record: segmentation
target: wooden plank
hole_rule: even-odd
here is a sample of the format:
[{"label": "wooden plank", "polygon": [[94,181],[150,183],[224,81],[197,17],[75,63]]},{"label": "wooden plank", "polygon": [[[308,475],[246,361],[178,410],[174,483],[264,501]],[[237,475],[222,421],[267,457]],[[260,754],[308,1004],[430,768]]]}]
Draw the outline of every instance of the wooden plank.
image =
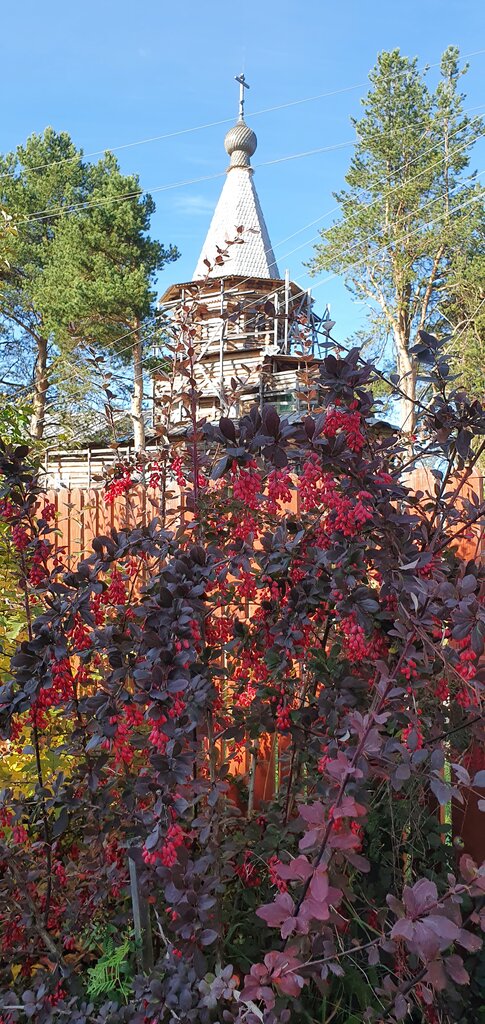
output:
[{"label": "wooden plank", "polygon": [[70,550],[74,565],[81,560],[82,547],[81,528],[82,500],[82,489],[75,487],[70,492],[71,511],[69,516],[70,526]]}]

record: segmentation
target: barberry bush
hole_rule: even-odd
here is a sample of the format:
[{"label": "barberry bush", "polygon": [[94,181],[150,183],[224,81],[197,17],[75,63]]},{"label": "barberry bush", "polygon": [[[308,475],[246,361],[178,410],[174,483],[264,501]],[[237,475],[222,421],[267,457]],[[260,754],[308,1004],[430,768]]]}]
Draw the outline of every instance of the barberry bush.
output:
[{"label": "barberry bush", "polygon": [[[163,507],[150,523],[95,538],[91,555],[73,567],[54,546],[55,510],[46,500],[24,447],[1,449],[2,517],[17,561],[26,632],[0,688],[0,714],[4,755],[22,757],[25,775],[0,794],[0,1003],[2,1024],[27,1021],[105,1024],[175,1022],[379,1024],[407,1020],[422,1024],[484,1020],[482,939],[485,869],[462,848],[455,810],[485,785],[481,763],[485,572],[479,556],[483,503],[468,485],[484,446],[485,412],[454,388],[435,339],[429,339],[431,401],[419,410],[419,435],[412,439],[381,423],[372,388],[377,373],[355,352],[326,358],[320,368],[317,407],[312,415],[282,419],[271,405],[215,426],[193,421],[162,481],[180,491],[180,511],[170,529]],[[130,467],[121,467],[105,493],[108,501],[134,484]],[[412,470],[427,466],[427,485],[417,492]]]}]

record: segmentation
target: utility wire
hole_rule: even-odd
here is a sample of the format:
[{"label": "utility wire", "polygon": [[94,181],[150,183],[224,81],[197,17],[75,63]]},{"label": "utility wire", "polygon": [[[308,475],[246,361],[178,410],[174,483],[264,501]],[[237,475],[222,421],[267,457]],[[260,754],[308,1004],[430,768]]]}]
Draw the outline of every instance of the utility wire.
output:
[{"label": "utility wire", "polygon": [[[275,248],[325,219],[334,213],[338,213],[341,208],[339,204],[297,230],[280,242],[275,243]],[[403,184],[399,183],[364,206],[370,207],[384,201],[396,192],[403,188]],[[471,146],[484,137],[485,133],[481,132],[473,138],[468,138],[450,152],[449,156],[454,155],[467,146]],[[395,173],[397,174],[405,167],[412,167],[423,155],[420,153],[410,161],[405,160],[398,166]],[[406,186],[417,180],[422,175],[429,172],[430,167],[437,166],[441,161],[437,160],[407,181]],[[290,255],[320,236],[316,234],[286,255]],[[364,188],[357,193],[355,198],[359,199],[368,193],[369,188]],[[374,178],[373,187],[384,180],[384,176]],[[464,130],[460,127],[450,135],[450,139]],[[432,152],[440,147],[441,143],[437,143],[428,150]],[[473,125],[473,121],[479,118],[470,120],[470,125]],[[483,110],[484,104],[478,106]],[[421,138],[426,137],[426,131]],[[478,109],[474,107],[468,109]]]},{"label": "utility wire", "polygon": [[[16,227],[21,228],[26,224],[33,222],[49,221],[103,206],[140,198],[144,195],[150,195],[160,192],[168,191],[220,178],[225,177],[226,170],[212,174],[144,189],[133,190],[119,195],[68,204],[64,207],[56,209],[44,208],[16,221]],[[328,152],[332,152],[355,145],[357,140],[353,139],[331,145],[256,163],[254,169],[269,166]],[[420,157],[416,157],[408,163],[410,167]],[[469,145],[473,144],[483,135],[478,135]],[[465,129],[460,127],[452,134],[456,134]]]},{"label": "utility wire", "polygon": [[[374,200],[367,204],[364,204],[369,208],[376,204],[376,203],[381,202],[387,198],[392,192],[397,191],[403,186],[400,185],[388,191],[384,197],[378,197],[378,199]],[[308,245],[312,238],[301,245],[296,247],[283,255],[280,259],[286,260],[286,258],[294,252],[306,245]],[[450,157],[452,154],[454,155],[467,145],[471,144],[470,140],[464,140],[459,147],[455,147],[450,153]],[[128,347],[120,352],[122,353],[117,353],[115,347],[121,339],[122,340],[127,335],[123,335],[121,338],[112,343],[113,352],[120,355],[128,351],[131,346],[126,346]],[[343,255],[343,253],[352,251],[356,248],[360,246],[360,242],[356,242],[351,246],[344,249],[340,255]],[[407,184],[409,184],[413,181],[417,180],[424,172],[423,170],[416,175],[411,178]],[[440,195],[427,204],[421,209],[424,209],[432,203],[437,201],[442,197]],[[334,211],[340,209],[337,207],[332,210],[327,212],[326,216],[330,215]],[[241,285],[244,285],[251,278],[247,278],[246,281],[241,282]],[[332,278],[341,275],[335,274],[329,280],[334,279]],[[284,240],[280,243],[276,243],[276,248],[279,244],[283,244]],[[384,245],[380,251],[386,248]],[[243,311],[245,307],[244,306],[240,309]],[[128,332],[128,336],[130,334],[135,332]],[[320,237],[317,234],[314,238]],[[58,383],[62,383],[61,379]],[[429,168],[424,169],[429,171]],[[250,303],[246,304],[250,306]],[[364,191],[363,189],[361,195]]]},{"label": "utility wire", "polygon": [[[36,171],[63,164],[86,160],[94,156],[101,156],[107,153],[112,153],[122,150],[172,138],[218,126],[234,122],[234,116],[199,125],[162,134],[133,142],[111,147],[85,154],[78,154],[74,156],[48,162],[28,168],[29,171]],[[358,84],[332,91],[294,100],[252,112],[248,116],[249,118],[334,96],[364,87],[366,83],[356,83]],[[12,171],[0,174],[0,178],[15,176],[16,172]]]},{"label": "utility wire", "polygon": [[[16,228],[22,228],[26,223],[48,220],[86,211],[93,208],[139,198],[144,195],[167,191],[219,178],[226,176],[226,170],[213,174],[145,189],[141,189],[101,199],[67,205],[63,208],[51,210],[47,209],[36,211],[27,217],[16,221]],[[336,150],[354,145],[355,139],[344,142],[294,154],[290,154],[273,160],[261,162],[254,165],[254,169],[265,166],[289,161]]]},{"label": "utility wire", "polygon": [[[407,232],[399,238],[394,240],[396,244],[421,231],[424,226],[428,228],[442,218],[434,218],[424,224],[420,224],[416,229]],[[448,212],[452,214],[467,206],[468,206],[481,199],[480,194],[458,204]],[[312,291],[324,284],[328,283],[341,275],[335,272],[324,278],[318,280],[312,288]],[[352,268],[365,264],[369,261],[369,257],[367,253],[365,256],[351,264]],[[301,287],[299,292],[295,293],[292,297],[294,300],[307,294],[308,289]],[[372,254],[373,259],[379,256],[380,252],[385,251],[387,245],[385,244]],[[152,367],[151,372],[156,373],[158,369],[162,369],[166,362],[166,357],[158,366]],[[431,200],[423,209],[432,205],[442,198],[441,195]],[[275,290],[275,294],[284,294],[285,287],[283,284],[280,288]],[[45,410],[56,405],[56,402],[46,404]],[[476,175],[479,177],[485,174],[485,170]],[[251,301],[247,306],[254,305]],[[242,306],[241,311],[245,308]]]},{"label": "utility wire", "polygon": [[[111,343],[110,347],[115,355],[119,355],[120,356],[129,351],[131,347],[130,345],[118,352],[116,351],[116,347],[120,341],[136,332],[137,329],[135,329],[125,333],[113,342]],[[462,142],[460,146],[453,149],[453,155],[461,149],[468,145],[470,145],[479,138],[482,136],[479,136],[472,140],[469,139]],[[32,389],[32,385],[29,385],[17,392],[17,397],[23,394],[23,393],[27,393]],[[441,194],[440,196],[436,197],[423,207],[421,209],[426,209],[430,205],[437,201],[441,198]],[[358,247],[359,247],[360,243],[356,243],[345,250],[342,252],[349,252]],[[56,382],[56,386],[58,386],[64,382],[64,381],[69,379],[70,375],[61,378]],[[303,246],[299,246],[284,255],[281,259],[286,259],[289,254],[290,256],[293,252],[302,247]],[[378,202],[381,202],[384,197],[379,197],[366,206],[371,206]],[[424,172],[422,171],[409,180],[408,184],[417,179]],[[336,273],[325,279],[328,281],[332,280],[336,277],[341,276]],[[389,190],[388,195],[393,191],[399,190],[403,186],[399,185],[394,188],[396,189]],[[330,215],[334,210],[338,210],[340,208],[337,207],[330,211],[324,216]],[[386,246],[384,245],[381,249],[377,251],[376,256],[381,251],[385,250]],[[303,245],[307,245],[311,240],[306,241]],[[276,245],[283,244],[284,240],[280,243],[276,243]],[[156,320],[156,316],[150,319],[152,320]],[[283,285],[281,289],[282,292],[284,290]],[[319,285],[314,286],[319,288]],[[418,157],[414,158],[418,160]],[[430,170],[428,168],[424,170]],[[430,222],[434,224],[434,221]],[[249,278],[245,279],[249,281]],[[242,311],[244,308],[242,306]],[[241,283],[244,284],[244,281]],[[299,293],[303,294],[304,292]],[[251,303],[246,304],[250,305]],[[460,130],[459,128],[457,132]]]},{"label": "utility wire", "polygon": [[[229,123],[233,123],[235,117],[230,117],[170,132],[140,140],[83,154],[80,159],[89,159],[94,156],[104,155],[107,151],[111,153],[184,135]],[[339,89],[302,98],[260,109],[249,113],[248,118],[259,116],[279,110],[328,98],[358,89],[367,87],[369,81],[365,81],[349,86],[343,87]],[[73,162],[77,162],[80,158],[79,153],[75,156],[64,158],[57,161],[51,161],[28,169],[31,171],[42,170],[55,165]],[[485,48],[461,55],[459,60],[464,61],[471,57],[479,56],[485,54]],[[431,64],[426,64],[419,71],[424,72],[441,65],[441,60]],[[1,174],[0,178],[15,176],[15,170]]]},{"label": "utility wire", "polygon": [[[404,240],[422,230],[423,226],[430,227],[441,218],[433,218],[424,225],[420,224],[417,228],[394,240],[396,244]],[[482,196],[478,195],[459,204],[449,211],[452,214],[465,207],[479,200]],[[335,272],[318,281],[312,287],[312,291],[324,284],[328,283],[341,275]],[[354,268],[367,263],[370,257],[367,254],[350,265]],[[301,287],[299,292],[295,293],[292,297],[294,300],[307,294],[308,289]],[[155,373],[159,370],[163,368],[166,362],[166,358],[156,366],[151,368],[151,373]],[[384,245],[373,253],[373,258],[378,257],[380,253],[386,249],[388,245]],[[54,401],[45,405],[44,414],[50,408],[55,407],[57,403]],[[283,284],[280,288],[275,290],[275,295],[280,295],[284,294],[285,287]],[[440,200],[441,196],[433,198],[426,206],[430,206]],[[244,308],[254,305],[252,301],[241,307],[240,313]],[[27,392],[31,390],[31,385],[22,391]],[[480,171],[477,177],[484,175],[485,171]],[[130,345],[120,353],[129,351]],[[62,383],[62,379],[56,382],[56,386]],[[151,318],[154,322],[157,316]],[[70,375],[63,380],[70,379]],[[352,245],[351,249],[356,247]],[[16,397],[21,393],[20,391]]]},{"label": "utility wire", "polygon": [[[17,222],[16,226],[21,227],[29,223],[55,219],[94,208],[140,198],[143,195],[172,190],[224,177],[227,171],[222,171],[214,174],[145,189],[140,189],[114,196],[72,204],[57,210],[43,209],[30,214]],[[357,139],[344,142],[265,161],[255,164],[255,169],[322,153],[335,151],[354,145]],[[407,163],[410,167],[420,158],[419,155]],[[474,144],[483,135],[478,135],[473,141],[469,141],[469,145]],[[451,137],[465,129],[458,127]],[[439,143],[430,149],[438,148]],[[405,160],[402,166],[407,165]],[[464,116],[469,112],[464,111]],[[469,124],[473,126],[473,120]],[[426,130],[422,137],[426,135]]]}]

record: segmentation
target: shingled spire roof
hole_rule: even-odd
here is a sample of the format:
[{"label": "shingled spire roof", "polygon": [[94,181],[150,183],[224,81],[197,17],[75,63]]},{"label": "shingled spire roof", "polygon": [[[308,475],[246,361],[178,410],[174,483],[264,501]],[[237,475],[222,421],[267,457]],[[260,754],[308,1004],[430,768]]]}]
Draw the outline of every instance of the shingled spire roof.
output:
[{"label": "shingled spire roof", "polygon": [[[204,278],[207,274],[206,258],[213,266],[209,276],[214,278],[237,276],[267,279],[280,279],[279,273],[260,203],[253,181],[253,170],[250,164],[250,158],[256,150],[257,140],[255,133],[245,123],[243,113],[243,102],[240,101],[240,114],[238,122],[226,135],[224,144],[230,160],[227,176],[216,208],[192,280]],[[218,248],[225,248],[226,243],[237,238],[237,227],[243,227],[242,241],[229,247],[229,258],[221,265],[215,264]]]}]

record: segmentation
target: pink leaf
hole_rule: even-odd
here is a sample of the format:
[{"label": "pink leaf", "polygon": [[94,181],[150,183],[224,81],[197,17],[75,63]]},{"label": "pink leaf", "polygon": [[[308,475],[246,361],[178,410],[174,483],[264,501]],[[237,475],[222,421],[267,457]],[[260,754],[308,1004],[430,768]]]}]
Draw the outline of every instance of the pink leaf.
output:
[{"label": "pink leaf", "polygon": [[276,870],[279,877],[284,880],[292,880],[305,881],[312,873],[312,867],[307,858],[302,855],[292,859],[288,865],[278,863]]},{"label": "pink leaf", "polygon": [[423,923],[436,934],[440,942],[440,949],[444,949],[458,938],[460,931],[459,927],[446,917],[437,915],[430,915],[425,918]]},{"label": "pink leaf", "polygon": [[269,927],[280,927],[287,918],[293,916],[295,904],[291,897],[288,893],[278,894],[278,895],[272,903],[263,905],[256,910],[256,914],[264,920]]},{"label": "pink leaf", "polygon": [[428,964],[426,979],[433,988],[438,991],[443,991],[447,986],[447,978],[441,960],[435,961]]},{"label": "pink leaf", "polygon": [[313,825],[324,825],[327,818],[327,813],[325,807],[320,801],[316,801],[315,803],[306,805],[302,804],[298,805],[298,811],[303,820]]},{"label": "pink leaf", "polygon": [[323,870],[317,869],[310,883],[309,890],[313,899],[319,902],[325,901],[328,895],[329,887],[328,874]]},{"label": "pink leaf", "polygon": [[330,911],[328,903],[309,898],[304,900],[301,911],[305,913],[309,918],[320,921],[325,921],[329,919]]},{"label": "pink leaf", "polygon": [[311,830],[303,836],[299,842],[299,849],[302,850],[308,849],[314,846],[317,842],[320,836],[320,832],[316,830]]}]

